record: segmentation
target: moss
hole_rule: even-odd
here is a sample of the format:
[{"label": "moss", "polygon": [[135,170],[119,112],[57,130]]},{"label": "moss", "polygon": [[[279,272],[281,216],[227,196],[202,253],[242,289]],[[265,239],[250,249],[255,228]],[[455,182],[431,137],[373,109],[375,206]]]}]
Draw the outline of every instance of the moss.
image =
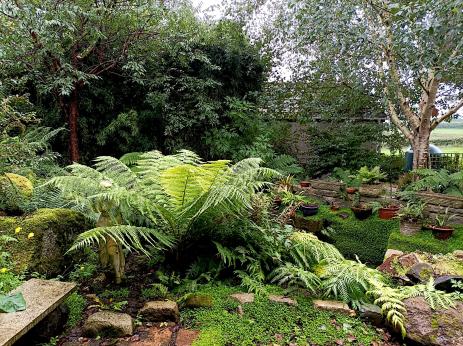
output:
[{"label": "moss", "polygon": [[[266,297],[257,296],[254,302],[242,305],[243,315],[237,313],[238,302],[230,298],[230,294],[239,292],[240,288],[231,286],[210,284],[199,289],[198,294],[207,294],[212,296],[215,305],[211,308],[203,308],[182,310],[181,316],[183,325],[188,328],[200,330],[199,338],[192,344],[196,346],[225,345],[285,345],[293,343],[300,345],[316,344],[321,345],[331,345],[335,339],[350,345],[369,345],[378,340],[379,336],[374,328],[357,319],[340,314],[315,309],[311,298],[295,292],[290,296],[298,302],[298,306],[290,306],[269,301]],[[355,335],[356,339],[352,342],[348,341],[350,335]],[[274,286],[270,286],[268,290],[273,290]],[[279,288],[274,289],[281,292]]]},{"label": "moss", "polygon": [[209,308],[213,306],[213,299],[211,295],[207,294],[192,294],[186,299],[185,303],[185,307],[192,308]]},{"label": "moss", "polygon": [[[20,272],[25,270],[34,271],[47,275],[56,275],[69,264],[71,257],[63,256],[78,234],[91,227],[89,223],[83,215],[68,209],[40,209],[32,214],[24,217],[0,217],[0,234],[5,234],[16,237],[18,242],[10,243],[6,244],[5,249],[12,254],[12,259],[15,265],[15,271]],[[15,229],[20,227],[21,231],[15,235]],[[31,238],[29,234],[33,235]]]},{"label": "moss", "polygon": [[[389,236],[393,229],[398,227],[398,220],[383,220],[374,215],[367,219],[362,221],[355,218],[355,217],[350,209],[342,209],[336,212],[331,211],[327,205],[320,206],[318,214],[314,216],[305,218],[315,221],[323,220],[326,227],[328,225],[335,231],[329,235],[329,241],[333,243],[343,255],[349,258],[355,258],[357,255],[361,261],[367,263],[375,265],[382,263],[387,248]],[[340,216],[348,216],[344,219]]]},{"label": "moss", "polygon": [[31,198],[33,190],[33,186],[31,181],[27,178],[23,176],[12,173],[6,173],[0,177],[0,209],[13,214],[20,213]]},{"label": "moss", "polygon": [[401,234],[398,227],[394,229],[390,236],[388,243],[388,248],[399,250],[405,252],[412,252],[419,251],[428,252],[434,254],[439,254],[437,253],[445,254],[453,252],[453,251],[463,249],[463,225],[455,226],[455,231],[451,238],[447,240],[439,240],[434,238],[431,230],[422,230],[417,234],[412,236],[408,236]]}]

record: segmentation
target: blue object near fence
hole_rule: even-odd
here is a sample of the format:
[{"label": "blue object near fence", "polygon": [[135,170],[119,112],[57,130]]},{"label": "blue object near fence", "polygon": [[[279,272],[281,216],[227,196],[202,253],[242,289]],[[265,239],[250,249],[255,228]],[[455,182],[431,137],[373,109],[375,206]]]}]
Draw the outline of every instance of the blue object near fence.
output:
[{"label": "blue object near fence", "polygon": [[[405,167],[405,171],[407,172],[412,170],[413,168],[413,150],[411,147],[406,151],[405,156],[405,163],[406,161]],[[430,156],[437,157],[441,156],[443,154],[442,150],[438,147],[430,143],[429,148],[429,152]]]}]

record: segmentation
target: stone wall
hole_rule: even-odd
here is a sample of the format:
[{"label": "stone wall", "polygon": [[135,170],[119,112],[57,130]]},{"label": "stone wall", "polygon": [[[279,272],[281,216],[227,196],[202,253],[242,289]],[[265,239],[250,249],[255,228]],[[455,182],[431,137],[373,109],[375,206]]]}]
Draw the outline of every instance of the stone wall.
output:
[{"label": "stone wall", "polygon": [[[430,192],[420,192],[416,194],[426,203],[425,213],[433,219],[439,213],[443,213],[448,207],[448,213],[454,215],[449,223],[456,224],[463,224],[463,197],[452,196]],[[336,181],[320,180],[310,180],[310,187],[302,188],[298,185],[294,189],[303,193],[304,195],[316,197],[326,201],[328,203],[334,202],[343,207],[349,207],[353,197],[354,196],[344,193],[345,184]],[[394,201],[396,198],[390,197],[396,189],[387,184],[369,185],[364,185],[359,189],[360,197],[360,201],[367,203],[384,199]]]}]

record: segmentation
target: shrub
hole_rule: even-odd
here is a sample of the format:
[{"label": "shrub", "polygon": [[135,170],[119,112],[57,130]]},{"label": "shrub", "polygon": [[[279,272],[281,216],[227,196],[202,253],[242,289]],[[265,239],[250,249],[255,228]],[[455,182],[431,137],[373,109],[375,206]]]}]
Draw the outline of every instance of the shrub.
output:
[{"label": "shrub", "polygon": [[78,325],[78,324],[82,319],[82,315],[86,305],[86,301],[85,298],[76,292],[73,292],[67,299],[65,303],[69,310],[68,320],[66,324],[66,328],[72,328]]}]

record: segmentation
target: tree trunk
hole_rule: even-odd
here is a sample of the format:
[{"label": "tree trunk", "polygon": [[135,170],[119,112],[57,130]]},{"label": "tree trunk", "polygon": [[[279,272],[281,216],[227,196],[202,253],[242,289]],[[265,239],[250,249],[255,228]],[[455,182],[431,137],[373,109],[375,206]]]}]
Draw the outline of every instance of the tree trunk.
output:
[{"label": "tree trunk", "polygon": [[415,136],[414,140],[412,144],[413,154],[413,169],[425,168],[429,168],[429,149],[430,133],[431,133],[430,129],[421,129]]},{"label": "tree trunk", "polygon": [[77,87],[75,87],[71,94],[69,102],[69,107],[68,118],[70,135],[69,140],[69,146],[70,158],[72,162],[78,162],[80,158],[78,138],[78,119],[79,115],[78,100],[78,92]]}]

